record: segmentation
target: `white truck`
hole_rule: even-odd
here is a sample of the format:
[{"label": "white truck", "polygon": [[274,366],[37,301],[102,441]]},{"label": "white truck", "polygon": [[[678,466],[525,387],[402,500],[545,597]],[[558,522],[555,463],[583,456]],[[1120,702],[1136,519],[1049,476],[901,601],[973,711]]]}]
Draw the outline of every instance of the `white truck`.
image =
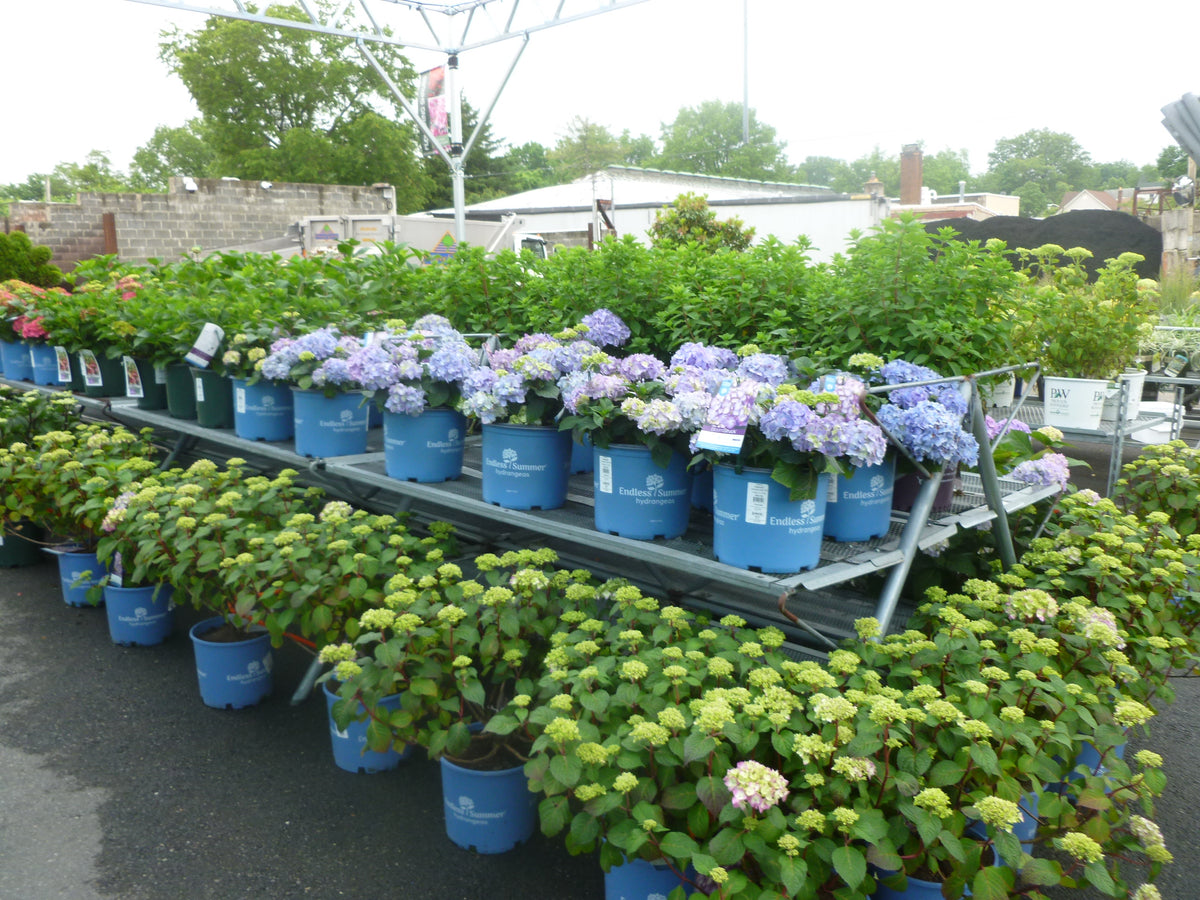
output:
[{"label": "white truck", "polygon": [[[385,241],[402,244],[431,253],[435,257],[448,258],[457,251],[453,219],[424,215],[384,215],[311,216],[299,221],[301,247],[305,253],[319,253],[324,250],[335,251],[339,243],[352,239],[367,247]],[[498,221],[471,219],[466,220],[465,244],[482,248],[490,255],[506,249],[515,251],[530,250],[538,259],[547,257],[546,241],[539,236],[524,230],[525,220],[513,214],[507,214]]]}]

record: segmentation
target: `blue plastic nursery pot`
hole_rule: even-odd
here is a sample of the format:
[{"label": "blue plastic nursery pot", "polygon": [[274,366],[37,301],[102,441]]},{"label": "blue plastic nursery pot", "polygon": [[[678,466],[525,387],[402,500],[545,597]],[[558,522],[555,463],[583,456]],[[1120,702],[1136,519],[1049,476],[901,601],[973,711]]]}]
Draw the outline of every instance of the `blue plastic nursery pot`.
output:
[{"label": "blue plastic nursery pot", "polygon": [[706,464],[698,469],[693,469],[693,485],[691,503],[692,507],[712,513],[713,508],[713,499],[714,485],[712,466]]},{"label": "blue plastic nursery pot", "polygon": [[295,452],[300,455],[317,458],[362,454],[367,449],[369,410],[361,393],[346,393],[328,397],[321,391],[305,390],[293,387]]},{"label": "blue plastic nursery pot", "polygon": [[555,509],[564,505],[567,493],[572,440],[569,432],[545,426],[494,424],[482,425],[482,496],[484,501],[504,508],[520,510],[539,509]]},{"label": "blue plastic nursery pot", "polygon": [[[59,550],[50,550],[57,558],[64,601],[70,607],[88,607],[93,605],[87,601],[87,593],[105,574],[104,568],[99,562],[95,552]],[[79,578],[86,573],[90,573],[83,581]]]},{"label": "blue plastic nursery pot", "polygon": [[31,361],[31,377],[33,382],[39,385],[56,386],[60,384],[59,375],[58,358],[54,346],[44,343],[38,342],[29,344],[29,350]]},{"label": "blue plastic nursery pot", "polygon": [[[350,772],[365,774],[372,774],[394,769],[413,752],[411,746],[400,752],[393,749],[381,752],[366,749],[367,739],[367,721],[350,722],[344,731],[339,729],[333,719],[333,706],[340,698],[328,681],[323,684],[334,761],[338,768]],[[396,694],[382,699],[381,706],[390,711],[398,708],[402,694]]]},{"label": "blue plastic nursery pot", "polygon": [[152,646],[162,643],[172,632],[174,625],[174,605],[172,601],[173,588],[169,585],[130,587],[120,587],[109,584],[104,587],[104,598],[110,634],[113,643],[124,646]]},{"label": "blue plastic nursery pot", "polygon": [[652,458],[648,447],[640,445],[614,445],[605,449],[593,448],[594,526],[598,531],[638,540],[679,537],[687,530],[691,507],[692,486],[686,458],[674,453],[667,468],[660,468]]},{"label": "blue plastic nursery pot", "polygon": [[24,340],[0,342],[0,365],[2,365],[4,377],[10,380],[18,380],[33,381],[33,368],[28,345]]},{"label": "blue plastic nursery pot", "polygon": [[824,535],[832,540],[841,542],[864,541],[887,535],[890,526],[895,475],[895,457],[888,457],[881,464],[854,469],[849,477],[835,476],[829,492],[825,514]]},{"label": "blue plastic nursery pot", "polygon": [[274,442],[290,440],[294,434],[294,413],[293,396],[289,386],[272,382],[259,382],[250,386],[245,379],[233,379],[234,409],[234,430],[238,437],[247,440]]},{"label": "blue plastic nursery pot", "polygon": [[[876,890],[870,895],[872,900],[943,900],[942,887],[942,882],[931,882],[909,876],[907,880],[907,887],[903,890],[896,890],[879,881]],[[879,873],[880,878],[896,873]],[[970,891],[968,887],[964,896],[970,896]]]},{"label": "blue plastic nursery pot", "polygon": [[198,680],[202,700],[206,706],[222,709],[237,709],[256,705],[271,693],[273,686],[273,654],[268,633],[264,630],[247,640],[232,642],[218,642],[205,639],[204,635],[225,624],[225,618],[218,616],[195,623],[189,632],[194,647]]},{"label": "blue plastic nursery pot", "polygon": [[537,821],[537,796],[530,791],[523,767],[492,771],[466,769],[441,757],[440,762],[447,836],[458,846],[485,854],[504,853],[532,837]]},{"label": "blue plastic nursery pot", "polygon": [[466,418],[454,409],[428,409],[416,416],[384,410],[383,419],[385,470],[387,475],[395,479],[426,483],[441,482],[459,478],[462,472],[466,427]]},{"label": "blue plastic nursery pot", "polygon": [[572,446],[570,466],[570,475],[592,473],[594,468],[593,445],[589,435],[585,435],[582,440],[572,440]]},{"label": "blue plastic nursery pot", "polygon": [[828,475],[819,475],[815,496],[811,499],[791,501],[788,488],[772,479],[770,470],[745,467],[739,474],[732,466],[721,464],[714,468],[714,554],[721,563],[767,573],[793,573],[815,567],[819,562],[828,490]]},{"label": "blue plastic nursery pot", "polygon": [[663,864],[655,864],[639,858],[611,868],[604,876],[605,900],[653,900],[667,897],[674,888],[687,883],[669,867]]}]

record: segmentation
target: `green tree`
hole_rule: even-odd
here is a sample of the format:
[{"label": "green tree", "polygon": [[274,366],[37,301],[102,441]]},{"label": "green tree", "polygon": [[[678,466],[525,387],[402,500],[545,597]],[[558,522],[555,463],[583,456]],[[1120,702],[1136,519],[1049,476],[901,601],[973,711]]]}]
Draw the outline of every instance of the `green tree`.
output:
[{"label": "green tree", "polygon": [[[169,31],[160,45],[160,57],[183,82],[204,117],[203,134],[223,174],[252,178],[305,181],[304,172],[320,172],[319,181],[340,181],[336,148],[366,130],[377,129],[377,123],[352,124],[371,112],[393,121],[399,118],[400,108],[372,67],[364,63],[348,40],[297,29],[213,16],[197,32]],[[397,48],[378,44],[372,50],[397,85],[412,84],[415,72]],[[370,168],[359,183],[404,181],[408,173]],[[272,4],[265,13],[275,18],[307,21],[303,12],[296,7]],[[330,14],[334,5],[327,0],[316,0],[312,5],[321,17]],[[300,151],[325,153],[326,158],[301,160]]]},{"label": "green tree", "polygon": [[55,287],[62,281],[62,271],[51,263],[52,252],[48,246],[34,244],[24,232],[16,231],[11,234],[0,233],[0,282],[13,278],[42,287]]},{"label": "green tree", "polygon": [[924,184],[939,195],[948,196],[958,194],[960,180],[966,182],[969,190],[972,184],[966,149],[956,151],[945,149],[934,154],[928,154],[923,157],[922,167]]},{"label": "green tree", "polygon": [[63,194],[73,195],[78,192],[121,192],[130,190],[127,178],[120,172],[115,170],[107,154],[99,150],[91,150],[82,163],[60,163],[54,168],[51,177],[56,197]]},{"label": "green tree", "polygon": [[839,181],[846,182],[850,180],[847,162],[830,157],[820,156],[808,156],[796,170],[796,177],[799,182],[813,185],[831,187]]},{"label": "green tree", "polygon": [[568,123],[566,133],[560,137],[555,146],[548,154],[558,183],[569,182],[613,164],[623,164],[625,159],[620,141],[604,126],[577,115]]},{"label": "green tree", "polygon": [[832,185],[834,190],[843,193],[857,194],[863,192],[865,183],[873,176],[883,183],[885,194],[898,197],[900,165],[898,156],[885,156],[877,145],[872,153],[846,164],[844,168],[838,171]]},{"label": "green tree", "polygon": [[517,147],[510,148],[498,162],[506,174],[508,193],[517,193],[557,184],[549,156],[549,149],[537,142],[528,142]]},{"label": "green tree", "polygon": [[749,142],[743,142],[743,107],[737,102],[723,103],[715,100],[702,102],[698,107],[681,109],[673,122],[662,126],[662,150],[656,162],[659,167],[684,172],[755,180],[794,181],[796,172],[786,159],[785,144],[776,140],[776,130],[758,120],[754,110],[749,110]]},{"label": "green tree", "polygon": [[713,253],[722,249],[742,251],[749,247],[755,233],[755,228],[747,228],[739,218],[734,217],[724,220],[717,220],[716,215],[708,206],[706,198],[690,193],[685,193],[676,198],[672,206],[659,211],[650,230],[651,245],[659,249],[671,249],[695,243]]},{"label": "green tree", "polygon": [[195,177],[219,177],[215,154],[203,136],[203,125],[201,119],[190,119],[181,127],[158,126],[149,141],[134,152],[131,168],[131,183],[137,190],[159,192],[166,191],[169,177],[187,175]]},{"label": "green tree", "polygon": [[1021,198],[1021,216],[1032,217],[1043,216],[1051,204],[1057,204],[1067,191],[1089,187],[1087,180],[1092,163],[1089,155],[1070,134],[1038,129],[997,141],[994,149],[989,155],[989,170],[984,180],[989,190],[1001,193],[1014,194]]},{"label": "green tree", "polygon": [[1188,153],[1176,144],[1165,147],[1160,153],[1156,161],[1156,171],[1164,179],[1172,181],[1187,173],[1188,163]]}]

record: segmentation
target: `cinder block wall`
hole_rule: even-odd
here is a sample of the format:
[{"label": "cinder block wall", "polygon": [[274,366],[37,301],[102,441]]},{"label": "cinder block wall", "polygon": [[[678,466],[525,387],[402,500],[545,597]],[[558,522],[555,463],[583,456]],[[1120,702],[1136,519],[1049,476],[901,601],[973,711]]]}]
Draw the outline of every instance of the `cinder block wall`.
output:
[{"label": "cinder block wall", "polygon": [[151,257],[171,261],[197,247],[207,251],[285,235],[289,225],[305,216],[382,214],[390,211],[380,191],[370,187],[272,182],[268,189],[259,182],[196,178],[194,191],[185,190],[183,178],[171,178],[167,194],[79,194],[75,203],[13,202],[5,230],[24,230],[35,243],[51,247],[55,263],[67,271],[81,260],[106,252],[103,224],[104,213],[114,214],[117,256],[123,261],[144,262]]}]

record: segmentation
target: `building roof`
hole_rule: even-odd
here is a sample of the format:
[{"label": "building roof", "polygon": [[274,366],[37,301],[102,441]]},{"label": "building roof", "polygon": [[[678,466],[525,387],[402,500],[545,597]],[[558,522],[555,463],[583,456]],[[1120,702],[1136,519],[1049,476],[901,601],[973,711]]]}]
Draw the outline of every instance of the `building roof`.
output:
[{"label": "building roof", "polygon": [[570,209],[592,209],[594,199],[609,200],[619,206],[661,205],[672,202],[683,192],[706,195],[710,204],[723,201],[766,200],[840,196],[827,187],[799,184],[749,180],[613,165],[568,183],[536,189],[468,205],[470,212],[512,212],[526,214],[542,211]]},{"label": "building roof", "polygon": [[1065,193],[1060,204],[1060,209],[1068,209],[1074,205],[1073,201],[1090,197],[1105,208],[1112,210],[1118,210],[1118,202],[1109,192],[1086,189],[1082,191],[1074,191]]}]

